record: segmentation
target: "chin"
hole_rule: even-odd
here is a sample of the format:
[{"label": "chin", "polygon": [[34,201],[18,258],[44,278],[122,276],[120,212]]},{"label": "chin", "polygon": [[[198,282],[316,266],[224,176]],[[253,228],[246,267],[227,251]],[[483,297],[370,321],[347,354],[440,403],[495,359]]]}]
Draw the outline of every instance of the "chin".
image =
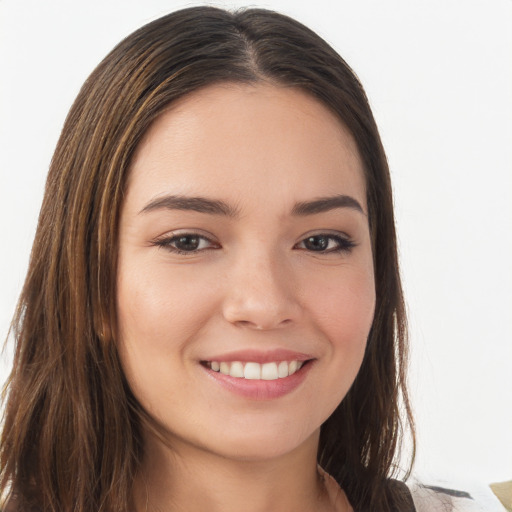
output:
[{"label": "chin", "polygon": [[[163,433],[162,428],[157,429],[166,437],[168,447],[177,454],[190,455],[191,451],[207,453],[213,456],[240,462],[261,462],[278,458],[307,446],[314,446],[314,450],[317,450],[319,428],[312,432],[301,432],[288,426],[284,428],[273,425],[264,426],[260,424],[252,428],[226,428],[222,429],[202,428],[200,432],[193,432],[189,429],[184,432],[170,432],[167,428]],[[203,434],[208,433],[208,438]]]},{"label": "chin", "polygon": [[299,432],[290,427],[283,429],[269,428],[248,429],[236,432],[224,432],[222,437],[212,444],[212,437],[203,446],[209,451],[228,459],[246,462],[262,462],[281,457],[297,450],[301,450],[307,446],[314,445],[314,450],[317,450],[319,429],[312,432]]}]

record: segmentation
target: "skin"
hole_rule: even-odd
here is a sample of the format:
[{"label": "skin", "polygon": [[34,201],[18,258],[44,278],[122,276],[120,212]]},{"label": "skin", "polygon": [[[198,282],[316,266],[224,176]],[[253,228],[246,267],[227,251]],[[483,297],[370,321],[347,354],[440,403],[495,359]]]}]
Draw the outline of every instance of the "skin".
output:
[{"label": "skin", "polygon": [[[354,140],[337,118],[321,103],[298,90],[261,83],[256,85],[214,85],[177,101],[155,121],[135,153],[121,216],[117,298],[119,329],[117,340],[123,369],[135,395],[163,434],[163,442],[148,429],[142,470],[134,490],[135,509],[200,511],[351,510],[343,491],[324,485],[317,472],[316,457],[320,427],[346,395],[361,365],[375,306],[374,278],[363,169]],[[221,386],[200,363],[216,355],[247,349],[262,351],[285,349],[306,353],[313,358],[305,378],[293,391],[274,399],[257,400],[241,396]],[[158,200],[169,195],[191,196],[224,201],[237,215],[209,213],[158,206]],[[293,214],[294,204],[337,195],[349,196],[361,206],[343,206],[312,214]],[[183,254],[175,253],[176,236],[189,233],[200,235],[198,247]],[[327,243],[326,250],[311,250],[310,236],[315,244]]]}]

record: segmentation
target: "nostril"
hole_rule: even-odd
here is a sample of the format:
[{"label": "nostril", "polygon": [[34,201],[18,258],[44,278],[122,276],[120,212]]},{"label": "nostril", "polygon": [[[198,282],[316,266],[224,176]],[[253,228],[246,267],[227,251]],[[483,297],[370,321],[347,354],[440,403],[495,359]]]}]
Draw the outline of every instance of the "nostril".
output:
[{"label": "nostril", "polygon": [[261,322],[245,320],[239,320],[235,322],[234,321],[235,325],[242,327],[247,327],[251,328],[255,330],[265,330],[283,327],[293,322],[291,319],[286,319],[281,321],[276,322],[270,321],[265,323]]}]

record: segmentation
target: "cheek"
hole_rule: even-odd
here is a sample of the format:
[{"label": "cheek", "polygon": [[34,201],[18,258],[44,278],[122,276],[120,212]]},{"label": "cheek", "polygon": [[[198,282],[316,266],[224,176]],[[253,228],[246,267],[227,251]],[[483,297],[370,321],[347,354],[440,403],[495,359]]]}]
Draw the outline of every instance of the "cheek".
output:
[{"label": "cheek", "polygon": [[[186,306],[177,297],[177,293],[172,293],[175,289],[168,279],[149,264],[144,266],[143,262],[131,266],[128,258],[120,263],[118,272],[117,295],[118,334],[117,339],[119,353],[124,371],[130,385],[140,400],[144,398],[137,391],[146,388],[158,389],[158,383],[155,377],[161,373],[163,362],[175,359],[180,350],[180,339],[175,333],[182,331],[185,337],[186,322],[183,324],[183,318],[186,313]],[[181,319],[182,323],[177,323],[175,319]],[[146,269],[142,273],[139,269]]]},{"label": "cheek", "polygon": [[348,348],[363,345],[363,350],[373,321],[375,302],[375,291],[373,273],[369,268],[342,273],[338,276],[331,276],[327,279],[310,288],[308,294],[311,307],[319,324],[333,345],[344,346]]},{"label": "cheek", "polygon": [[122,368],[132,391],[141,405],[155,418],[159,417],[160,410],[166,407],[179,408],[185,399],[183,395],[169,392],[173,387],[173,382],[185,380],[182,363],[187,338],[193,335],[190,320],[192,308],[179,292],[179,283],[172,282],[162,272],[158,273],[153,270],[143,273],[120,267],[118,284],[117,308],[119,332],[117,342]]},{"label": "cheek", "polygon": [[323,336],[327,339],[326,364],[324,386],[332,392],[323,394],[329,397],[327,407],[329,415],[339,405],[352,385],[360,369],[364,356],[369,333],[373,320],[375,304],[375,292],[372,266],[340,273],[314,287],[310,288],[311,309],[314,319]]},{"label": "cheek", "polygon": [[[200,323],[201,313],[205,314],[212,304],[211,296],[215,291],[210,287],[194,286],[194,279],[188,271],[172,272],[164,265],[152,265],[149,261],[147,265],[139,264],[137,269],[131,271],[129,267],[120,266],[118,285],[118,313],[121,339],[145,344],[145,350],[158,349],[164,352],[170,348],[175,351],[176,347],[192,336]],[[140,272],[139,268],[144,268],[145,272]]]},{"label": "cheek", "polygon": [[168,265],[149,259],[143,261],[127,258],[120,261],[118,274],[117,295],[118,335],[117,344],[123,370],[132,390],[142,404],[149,410],[155,412],[154,408],[164,396],[170,405],[178,406],[181,401],[186,401],[184,394],[169,394],[169,387],[188,378],[187,372],[190,368],[190,350],[202,328],[214,314],[219,294],[214,282],[210,279],[209,286],[204,286],[197,270],[190,266],[176,272]]},{"label": "cheek", "polygon": [[[318,366],[318,379],[313,387],[309,390],[309,402],[310,411],[319,424],[323,423],[334,411],[346,396],[360,369],[364,357],[368,336],[373,320],[375,304],[375,293],[372,267],[359,269],[346,267],[342,269],[337,269],[328,276],[309,282],[304,294],[307,298],[309,311],[317,332],[321,334],[323,351]],[[320,395],[323,399],[319,400]]]}]

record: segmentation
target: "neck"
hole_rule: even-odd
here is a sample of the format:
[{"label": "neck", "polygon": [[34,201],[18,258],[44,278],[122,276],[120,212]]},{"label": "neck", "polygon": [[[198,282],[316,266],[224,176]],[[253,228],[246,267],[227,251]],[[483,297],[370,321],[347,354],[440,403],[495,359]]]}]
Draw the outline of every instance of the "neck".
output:
[{"label": "neck", "polygon": [[332,494],[326,489],[323,477],[318,474],[316,459],[319,433],[317,432],[292,452],[264,460],[246,460],[229,458],[193,447],[176,439],[172,439],[172,448],[155,437],[148,435],[146,439],[145,459],[134,488],[135,509],[140,512],[167,512],[171,511],[196,512],[207,510],[211,512],[233,512],[243,510],[247,512],[274,512],[288,510],[296,512],[345,510],[345,499],[339,499],[335,509],[332,500]]}]

